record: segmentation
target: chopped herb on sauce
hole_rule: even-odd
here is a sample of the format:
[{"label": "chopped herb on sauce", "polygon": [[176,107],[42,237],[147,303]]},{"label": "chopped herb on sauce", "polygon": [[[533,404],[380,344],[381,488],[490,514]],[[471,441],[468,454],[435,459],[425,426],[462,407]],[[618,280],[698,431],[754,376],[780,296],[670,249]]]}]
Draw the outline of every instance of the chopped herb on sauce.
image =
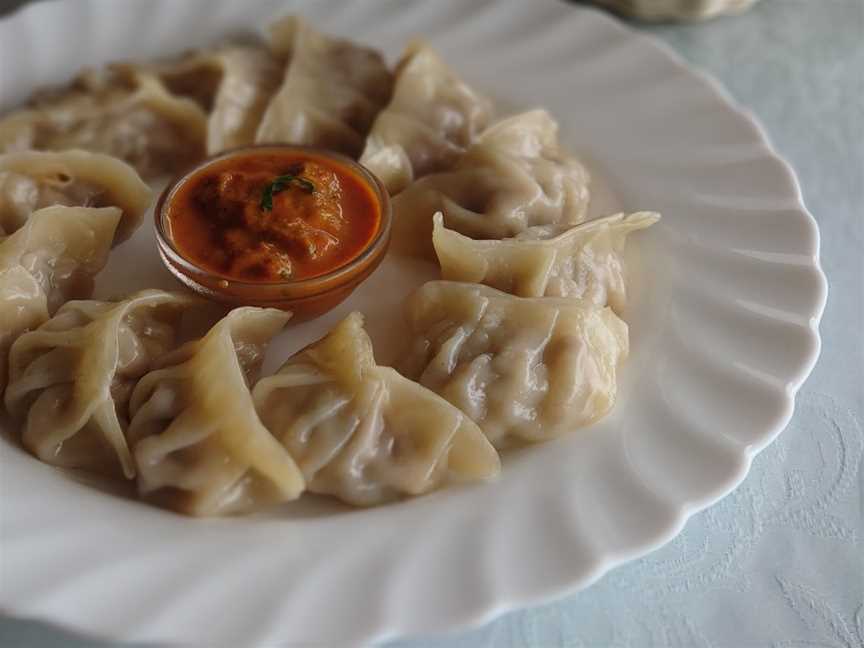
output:
[{"label": "chopped herb on sauce", "polygon": [[315,185],[309,180],[298,175],[288,174],[284,174],[277,177],[269,184],[263,190],[259,206],[262,211],[271,211],[273,207],[273,199],[274,195],[293,185],[302,189],[307,193],[314,193],[315,189]]}]

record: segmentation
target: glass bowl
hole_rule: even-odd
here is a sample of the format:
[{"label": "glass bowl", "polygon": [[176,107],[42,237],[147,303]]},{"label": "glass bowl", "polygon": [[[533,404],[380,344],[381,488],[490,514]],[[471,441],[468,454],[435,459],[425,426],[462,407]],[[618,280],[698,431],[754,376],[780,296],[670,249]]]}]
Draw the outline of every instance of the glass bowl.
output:
[{"label": "glass bowl", "polygon": [[[293,321],[308,319],[327,312],[348,297],[358,285],[371,275],[384,258],[390,241],[392,214],[388,193],[376,176],[355,161],[341,154],[320,148],[296,145],[257,145],[230,150],[211,157],[190,169],[170,183],[160,195],[154,211],[157,246],[161,259],[172,275],[186,286],[204,297],[234,306],[247,305],[277,308],[294,312]],[[324,274],[305,279],[258,282],[239,280],[220,275],[198,265],[184,256],[172,239],[167,216],[172,199],[185,183],[207,167],[231,157],[247,155],[251,152],[294,152],[333,160],[348,168],[372,191],[380,207],[380,218],[377,232],[359,254],[346,263]]]}]

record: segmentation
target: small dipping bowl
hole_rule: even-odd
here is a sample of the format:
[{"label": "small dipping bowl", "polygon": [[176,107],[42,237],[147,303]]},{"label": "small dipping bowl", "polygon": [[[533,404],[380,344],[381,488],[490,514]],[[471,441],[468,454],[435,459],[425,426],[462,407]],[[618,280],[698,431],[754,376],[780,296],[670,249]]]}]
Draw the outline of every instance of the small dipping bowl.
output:
[{"label": "small dipping bowl", "polygon": [[[308,319],[325,313],[346,299],[380,264],[386,253],[390,238],[392,215],[388,193],[379,180],[365,168],[346,156],[320,148],[295,145],[261,145],[240,148],[225,152],[207,159],[170,183],[158,198],[154,214],[157,245],[161,259],[172,275],[192,290],[204,297],[232,305],[248,305],[277,308],[294,312],[293,321]],[[204,174],[213,167],[233,158],[246,158],[260,155],[275,154],[280,156],[329,161],[349,172],[370,191],[377,201],[379,208],[378,227],[365,246],[353,257],[323,274],[296,279],[253,281],[228,277],[201,266],[187,257],[172,237],[170,218],[172,204],[187,184]],[[342,213],[347,218],[351,218],[351,213]]]}]

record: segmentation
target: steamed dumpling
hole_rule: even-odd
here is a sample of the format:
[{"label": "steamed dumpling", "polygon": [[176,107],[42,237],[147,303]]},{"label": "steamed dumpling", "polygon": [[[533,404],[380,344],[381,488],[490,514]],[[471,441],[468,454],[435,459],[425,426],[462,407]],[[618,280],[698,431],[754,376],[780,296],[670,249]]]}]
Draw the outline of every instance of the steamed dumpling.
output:
[{"label": "steamed dumpling", "polygon": [[557,124],[545,110],[534,110],[501,120],[484,131],[451,171],[429,175],[415,182],[394,199],[394,243],[402,253],[431,255],[432,216],[440,210],[448,228],[475,239],[498,239],[512,237],[531,227],[541,225],[574,225],[584,220],[589,198],[587,173],[579,161],[559,148]]},{"label": "steamed dumpling", "polygon": [[170,91],[179,96],[192,98],[208,112],[207,127],[207,153],[212,154],[254,143],[256,131],[269,101],[281,82],[283,75],[283,63],[264,46],[248,43],[236,43],[209,50],[195,52],[177,60],[164,62],[151,67]]},{"label": "steamed dumpling", "polygon": [[13,234],[0,241],[0,391],[5,386],[8,349],[19,335],[42,324],[64,303],[71,299],[86,299],[92,295],[95,275],[106,265],[111,244],[121,217],[121,210],[115,207],[93,208],[54,206],[41,209],[33,213],[24,225]]},{"label": "steamed dumpling", "polygon": [[610,305],[616,312],[622,312],[626,299],[622,253],[628,233],[651,226],[661,216],[653,212],[622,213],[586,222],[571,228],[560,226],[541,226],[530,228],[513,238],[500,240],[474,240],[444,226],[441,212],[434,216],[433,244],[441,266],[442,278],[448,280],[481,283],[521,297],[571,297],[586,300],[598,306]]},{"label": "steamed dumpling", "polygon": [[597,420],[611,409],[615,399],[617,365],[628,353],[628,326],[608,308],[598,308],[574,299],[516,297],[479,284],[435,281],[424,284],[408,301],[408,317],[415,344],[407,357],[403,373],[447,399],[477,423],[491,442],[498,448],[515,441],[538,441],[551,439]]},{"label": "steamed dumpling", "polygon": [[139,491],[143,496],[180,512],[200,516],[242,512],[267,504],[292,500],[299,496],[304,487],[302,474],[288,452],[266,429],[256,413],[248,385],[257,377],[267,344],[283,327],[291,315],[280,310],[248,307],[233,310],[202,338],[186,344],[161,359],[159,367],[142,378],[133,392],[130,408],[132,419],[127,435],[136,462]]},{"label": "steamed dumpling", "polygon": [[264,425],[285,445],[302,470],[310,491],[333,495],[355,505],[376,505],[404,494],[420,495],[450,480],[486,479],[499,471],[499,457],[474,423],[445,400],[387,367],[375,364],[371,342],[364,330],[362,316],[355,311],[326,336],[287,361],[276,375],[262,379],[252,392]]},{"label": "steamed dumpling", "polygon": [[118,157],[129,163],[146,179],[179,172],[205,155],[207,115],[193,100],[172,95],[155,75],[146,73],[131,66],[115,65],[98,72],[88,71],[79,76],[69,88],[56,92],[44,93],[34,98],[30,107],[14,112],[0,121],[0,152],[31,149],[42,150],[82,149]]},{"label": "steamed dumpling", "polygon": [[127,239],[139,226],[150,203],[152,192],[128,164],[107,155],[77,150],[59,152],[24,151],[0,155],[0,235],[8,235],[20,228],[34,211],[46,206],[57,205],[95,207],[116,206],[122,210],[122,218],[115,237],[115,243]]},{"label": "steamed dumpling", "polygon": [[197,303],[197,299],[187,295],[156,290],[144,290],[120,301],[71,301],[62,306],[52,318],[34,330],[24,334],[13,344],[9,356],[9,383],[5,393],[5,404],[10,413],[24,420],[22,439],[25,446],[43,461],[59,466],[85,468],[108,474],[122,474],[129,478],[134,477],[134,465],[123,434],[128,421],[128,401],[135,382],[150,369],[153,361],[173,347],[183,311]]},{"label": "steamed dumpling", "polygon": [[263,143],[291,143],[325,147],[355,157],[361,153],[366,135],[377,113],[389,99],[392,80],[384,60],[378,52],[343,39],[321,34],[296,16],[289,16],[274,23],[270,30],[271,48],[276,55],[288,59],[283,81],[267,107],[257,131],[256,141]]},{"label": "steamed dumpling", "polygon": [[408,47],[397,67],[392,100],[377,117],[369,134],[360,162],[378,176],[392,195],[398,193],[415,179],[427,174],[448,169],[474,140],[477,134],[488,124],[492,111],[492,102],[471,88],[452,71],[429,46],[421,42],[415,42]]}]

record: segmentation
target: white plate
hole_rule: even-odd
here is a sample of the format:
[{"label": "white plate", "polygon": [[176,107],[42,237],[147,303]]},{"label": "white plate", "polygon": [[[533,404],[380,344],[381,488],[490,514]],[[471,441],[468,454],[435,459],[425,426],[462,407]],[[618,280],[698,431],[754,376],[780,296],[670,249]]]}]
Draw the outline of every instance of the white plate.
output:
[{"label": "white plate", "polygon": [[[449,490],[378,509],[353,511],[319,498],[242,519],[189,520],[86,485],[36,461],[4,438],[0,455],[0,607],[12,614],[49,620],[85,632],[122,639],[248,646],[257,642],[354,642],[438,631],[481,622],[509,608],[531,604],[584,587],[615,565],[655,549],[678,533],[688,516],[728,493],[745,477],[753,455],[768,444],[790,419],[795,394],[819,353],[818,322],[827,295],[818,262],[819,231],[803,206],[794,175],[769,147],[759,127],[714,84],[687,68],[667,51],[601,13],[560,3],[488,0],[251,2],[87,0],[35,4],[0,23],[0,95],[6,109],[40,85],[65,80],[82,66],[116,59],[162,55],[209,42],[232,30],[259,27],[277,13],[299,10],[318,26],[381,47],[393,58],[410,37],[422,33],[470,81],[518,109],[544,105],[560,119],[566,144],[585,158],[597,179],[602,204],[594,212],[615,208],[660,210],[665,220],[633,239],[631,323],[633,353],[624,371],[620,402],[608,419],[566,438],[508,455],[498,483]],[[388,262],[339,312],[290,332],[272,348],[268,365],[275,368],[289,352],[319,335],[351,307],[366,311],[381,354],[386,339],[398,338],[401,297],[434,268],[420,264],[405,271]],[[115,253],[96,294],[151,285],[173,286],[157,260],[149,227]]]}]

